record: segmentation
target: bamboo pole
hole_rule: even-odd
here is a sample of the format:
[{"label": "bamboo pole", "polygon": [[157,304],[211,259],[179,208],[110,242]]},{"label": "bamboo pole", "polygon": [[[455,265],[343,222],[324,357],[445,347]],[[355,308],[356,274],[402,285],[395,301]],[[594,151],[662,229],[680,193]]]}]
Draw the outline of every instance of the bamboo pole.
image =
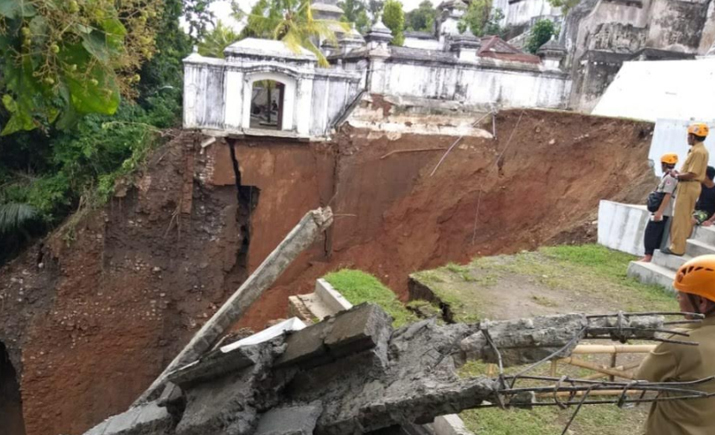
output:
[{"label": "bamboo pole", "polygon": [[563,363],[596,371],[607,375],[611,375],[627,379],[633,379],[636,377],[632,374],[622,370],[618,370],[603,366],[597,364],[582,360],[571,357],[558,360]]},{"label": "bamboo pole", "polygon": [[[591,391],[588,396],[619,396],[623,394],[623,390],[599,390],[595,391]],[[568,397],[573,394],[575,398],[576,397],[580,397],[584,395],[586,391],[571,392],[565,391],[560,392],[556,392],[556,397]],[[535,395],[538,398],[543,398],[554,397],[554,393],[539,393]],[[626,395],[640,395],[644,391],[632,390],[627,390]]]},{"label": "bamboo pole", "polygon": [[650,353],[657,346],[648,344],[644,345],[587,345],[577,345],[571,354],[610,354],[633,353]]}]

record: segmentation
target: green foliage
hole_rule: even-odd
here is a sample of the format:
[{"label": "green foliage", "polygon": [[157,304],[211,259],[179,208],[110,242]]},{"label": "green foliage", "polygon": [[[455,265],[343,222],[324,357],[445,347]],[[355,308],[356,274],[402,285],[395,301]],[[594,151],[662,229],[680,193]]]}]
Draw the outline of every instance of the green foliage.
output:
[{"label": "green foliage", "polygon": [[503,36],[504,30],[499,23],[504,19],[504,15],[501,9],[492,9],[492,0],[474,0],[469,5],[467,10],[458,23],[458,30],[463,34],[467,29],[475,36],[480,37],[488,35],[494,35]]},{"label": "green foliage", "polygon": [[240,37],[252,37],[273,39],[282,41],[292,50],[298,54],[302,48],[314,53],[320,66],[328,67],[329,63],[321,51],[316,45],[316,41],[326,41],[333,45],[337,45],[337,38],[331,27],[338,26],[347,32],[351,29],[349,24],[332,20],[314,19],[310,0],[259,0],[247,15],[235,6],[234,15],[238,18],[247,16],[247,23]]},{"label": "green foliage", "polygon": [[3,135],[39,128],[45,130],[55,123],[64,128],[71,126],[78,116],[93,113],[112,115],[118,108],[121,94],[133,97],[133,84],[139,80],[137,72],[143,63],[153,57],[156,51],[155,38],[161,19],[163,0],[69,0],[0,0],[0,53],[2,60],[3,79],[0,83],[3,105],[0,121]]},{"label": "green foliage", "polygon": [[553,22],[547,19],[543,19],[536,22],[532,27],[526,45],[526,50],[530,53],[535,54],[539,48],[551,39],[552,35],[555,35],[556,30]]},{"label": "green foliage", "polygon": [[25,203],[21,203],[9,202],[11,203],[0,204],[0,234],[2,234],[17,231],[37,218],[37,210],[31,205]]},{"label": "green foliage", "polygon": [[392,44],[398,46],[402,46],[404,42],[404,33],[405,17],[402,4],[399,0],[387,0],[384,5],[382,20],[386,27],[387,27],[392,31],[393,37]]},{"label": "green foliage", "polygon": [[406,25],[407,30],[417,31],[432,32],[436,29],[434,29],[435,22],[438,16],[438,12],[434,7],[430,0],[423,0],[416,9],[408,12],[405,17]]},{"label": "green foliage", "polygon": [[385,286],[374,276],[359,270],[342,269],[328,274],[323,278],[327,281],[350,302],[355,305],[365,302],[372,302],[381,306],[394,319],[393,326],[398,327],[417,320],[416,316],[403,305],[397,298],[394,292]]},{"label": "green foliage", "polygon": [[548,0],[549,4],[554,7],[561,7],[562,15],[565,17],[571,9],[575,6],[580,3],[580,0]]},{"label": "green foliage", "polygon": [[225,25],[219,20],[213,29],[205,35],[203,39],[198,46],[198,52],[203,56],[222,58],[224,57],[224,51],[227,47],[242,38],[241,37],[240,33]]},{"label": "green foliage", "polygon": [[[183,0],[162,0],[163,10],[157,17],[156,29],[161,36],[154,45],[157,55],[143,63],[138,73],[142,79],[131,81],[131,93],[136,96],[134,102],[126,100],[118,104],[114,115],[89,114],[76,120],[63,131],[50,127],[43,130],[21,131],[3,138],[0,148],[0,209],[5,209],[6,217],[21,205],[25,211],[32,210],[32,214],[16,214],[14,229],[0,233],[0,265],[29,242],[60,223],[70,214],[80,209],[87,210],[102,204],[112,196],[116,179],[128,175],[138,168],[151,148],[159,143],[159,130],[176,126],[181,116],[182,60],[191,51],[191,39],[179,26],[179,19],[184,15]],[[90,47],[101,55],[102,48]],[[90,101],[77,104],[95,104]]]},{"label": "green foliage", "polygon": [[341,18],[341,22],[354,23],[356,28],[361,34],[366,34],[369,30],[371,22],[367,11],[367,7],[363,0],[346,0],[338,3],[338,6],[342,8],[345,14]]}]

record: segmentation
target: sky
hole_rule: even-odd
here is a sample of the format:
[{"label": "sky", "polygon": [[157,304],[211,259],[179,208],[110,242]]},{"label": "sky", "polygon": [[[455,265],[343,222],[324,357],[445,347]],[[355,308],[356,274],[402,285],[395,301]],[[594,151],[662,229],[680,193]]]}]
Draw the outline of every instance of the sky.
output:
[{"label": "sky", "polygon": [[[230,1],[225,1],[221,0],[215,2],[210,6],[217,19],[219,19],[225,23],[230,25],[238,30],[241,28],[240,24],[231,18],[231,10]],[[404,11],[409,11],[416,8],[422,0],[402,0]],[[244,11],[249,10],[256,0],[238,0],[239,4]],[[433,0],[432,1],[435,6],[440,2]]]}]

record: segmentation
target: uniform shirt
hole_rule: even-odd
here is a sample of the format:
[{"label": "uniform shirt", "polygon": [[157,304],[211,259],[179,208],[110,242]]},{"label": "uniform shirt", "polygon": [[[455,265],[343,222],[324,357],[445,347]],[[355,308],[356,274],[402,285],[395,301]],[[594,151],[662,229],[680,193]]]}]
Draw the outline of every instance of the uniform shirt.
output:
[{"label": "uniform shirt", "polygon": [[693,173],[697,175],[694,180],[701,182],[705,179],[707,166],[709,159],[709,154],[703,143],[700,142],[693,145],[682,167],[680,172],[684,174],[687,173]]},{"label": "uniform shirt", "polygon": [[656,189],[657,192],[662,192],[671,194],[672,196],[663,211],[663,216],[672,217],[673,215],[673,205],[675,201],[675,195],[674,193],[677,186],[677,180],[672,176],[670,172],[667,172],[662,175],[661,181]]},{"label": "uniform shirt", "polygon": [[701,193],[696,204],[695,209],[705,211],[707,214],[707,218],[710,218],[715,212],[715,186],[711,187],[706,187],[704,184],[702,187]]},{"label": "uniform shirt", "polygon": [[[699,346],[692,346],[668,343],[663,343],[656,347],[645,359],[638,370],[637,379],[654,382],[685,381],[694,381],[715,375],[715,317],[710,317],[699,323],[681,329],[690,333],[690,337],[674,337],[680,340],[698,342]],[[715,435],[715,397],[704,399],[695,399],[654,402],[651,407],[645,430],[645,435]],[[711,381],[697,387],[700,391],[715,392],[715,381]],[[661,397],[667,397],[669,393],[663,393]]]}]

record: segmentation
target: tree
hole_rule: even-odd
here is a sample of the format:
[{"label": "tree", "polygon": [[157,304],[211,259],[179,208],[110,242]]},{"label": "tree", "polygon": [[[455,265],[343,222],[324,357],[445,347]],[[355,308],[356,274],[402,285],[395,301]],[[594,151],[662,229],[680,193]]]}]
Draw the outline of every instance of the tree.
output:
[{"label": "tree", "polygon": [[346,0],[338,3],[338,6],[342,8],[345,14],[341,17],[341,21],[349,23],[354,23],[356,28],[361,34],[365,34],[369,29],[371,21],[368,15],[366,6],[363,0]]},{"label": "tree", "polygon": [[398,46],[404,45],[404,28],[405,18],[402,3],[398,0],[387,0],[384,5],[382,20],[386,27],[387,27],[392,31],[393,37],[392,44]]},{"label": "tree", "polygon": [[233,43],[241,39],[240,33],[225,25],[219,19],[213,29],[205,35],[203,39],[198,45],[198,51],[202,56],[206,56],[220,58],[224,58],[224,50]]},{"label": "tree", "polygon": [[479,37],[487,35],[497,35],[501,36],[503,29],[500,24],[504,17],[504,15],[501,9],[492,9],[492,0],[474,0],[469,5],[465,13],[460,20],[458,24],[458,29],[462,34],[468,29],[475,36]]},{"label": "tree", "polygon": [[548,0],[549,4],[554,7],[561,7],[562,15],[565,17],[571,9],[579,3],[580,3],[580,0]]},{"label": "tree", "polygon": [[81,115],[92,113],[113,114],[119,106],[121,95],[135,96],[134,87],[141,77],[137,74],[143,63],[155,55],[155,38],[163,9],[163,0],[97,0],[92,2],[48,0],[0,0],[0,54],[2,58],[0,89],[4,111],[0,116],[2,123],[2,135],[39,128],[46,130],[55,122],[62,127],[70,126]]},{"label": "tree", "polygon": [[547,19],[543,19],[536,22],[530,30],[530,34],[527,40],[526,49],[529,53],[535,54],[540,47],[550,40],[555,33],[555,27],[553,22]]},{"label": "tree", "polygon": [[317,57],[319,65],[325,67],[329,66],[328,61],[314,42],[326,40],[333,45],[337,45],[337,38],[332,28],[338,27],[346,32],[350,30],[349,24],[332,20],[315,19],[313,15],[310,0],[259,0],[247,15],[247,24],[240,36],[245,37],[269,38],[282,41],[292,50],[299,53],[302,47],[313,53]]},{"label": "tree", "polygon": [[433,6],[430,0],[423,0],[416,9],[409,12],[405,15],[406,27],[409,30],[431,32],[434,30],[434,24],[438,15],[438,11]]}]

